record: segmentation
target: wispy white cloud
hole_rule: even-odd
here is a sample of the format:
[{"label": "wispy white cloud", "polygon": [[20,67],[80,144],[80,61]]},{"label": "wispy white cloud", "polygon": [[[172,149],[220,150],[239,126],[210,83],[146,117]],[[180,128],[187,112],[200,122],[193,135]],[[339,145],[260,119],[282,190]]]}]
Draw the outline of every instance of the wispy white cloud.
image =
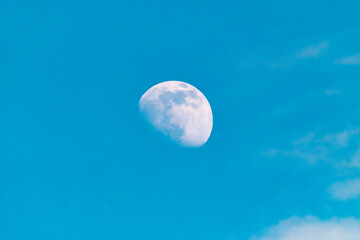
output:
[{"label": "wispy white cloud", "polygon": [[320,142],[326,142],[330,143],[335,146],[340,147],[347,147],[348,145],[349,139],[360,133],[360,128],[358,128],[354,129],[346,130],[341,132],[325,135],[321,140],[320,138]]},{"label": "wispy white cloud", "polygon": [[273,157],[277,155],[290,156],[288,157],[303,159],[311,163],[315,163],[319,161],[324,161],[333,163],[340,166],[356,167],[360,167],[360,149],[355,154],[352,149],[355,137],[356,136],[360,135],[360,127],[358,128],[350,128],[343,131],[321,135],[314,132],[309,133],[299,139],[292,141],[291,145],[287,150],[273,149],[264,154],[266,157]]},{"label": "wispy white cloud", "polygon": [[338,59],[337,58],[334,62],[337,64],[352,65],[360,64],[360,53],[357,54],[345,57]]},{"label": "wispy white cloud", "polygon": [[360,168],[360,146],[359,149],[355,152],[351,158],[351,160],[349,164],[347,165],[350,166]]},{"label": "wispy white cloud", "polygon": [[345,218],[341,219],[335,218],[328,220],[323,221],[311,216],[303,218],[295,217],[279,222],[278,225],[273,226],[265,230],[265,232],[260,236],[255,236],[250,239],[252,240],[360,240],[360,220],[352,218]]},{"label": "wispy white cloud", "polygon": [[338,200],[343,200],[343,201],[356,198],[360,196],[360,178],[356,178],[358,179],[349,180],[342,182],[337,182],[330,186],[329,191],[333,198],[337,199]]},{"label": "wispy white cloud", "polygon": [[328,48],[328,42],[326,41],[324,41],[316,45],[306,47],[299,52],[298,52],[296,56],[299,58],[315,58],[319,56],[322,52]]},{"label": "wispy white cloud", "polygon": [[325,94],[328,95],[337,95],[342,93],[342,91],[340,90],[325,90]]},{"label": "wispy white cloud", "polygon": [[329,46],[328,41],[323,41],[315,45],[308,46],[298,51],[286,54],[286,55],[269,58],[265,58],[261,57],[261,58],[250,59],[241,63],[244,68],[254,68],[254,66],[258,65],[262,65],[267,66],[271,68],[288,67],[292,66],[297,63],[300,59],[312,58],[316,58],[320,56]]},{"label": "wispy white cloud", "polygon": [[292,144],[296,146],[297,145],[301,145],[309,143],[313,141],[315,137],[316,133],[314,132],[312,132],[305,135],[305,136],[299,139],[293,141]]}]

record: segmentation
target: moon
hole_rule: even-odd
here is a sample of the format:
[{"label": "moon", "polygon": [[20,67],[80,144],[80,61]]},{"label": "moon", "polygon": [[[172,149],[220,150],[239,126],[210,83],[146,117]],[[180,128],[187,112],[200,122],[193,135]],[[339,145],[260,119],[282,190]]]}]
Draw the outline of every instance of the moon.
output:
[{"label": "moon", "polygon": [[205,96],[195,87],[187,83],[179,81],[168,81],[157,84],[144,93],[139,102],[140,112],[153,127],[172,140],[185,147],[199,147],[206,143],[210,136],[213,125],[213,117],[211,108],[209,103]]}]

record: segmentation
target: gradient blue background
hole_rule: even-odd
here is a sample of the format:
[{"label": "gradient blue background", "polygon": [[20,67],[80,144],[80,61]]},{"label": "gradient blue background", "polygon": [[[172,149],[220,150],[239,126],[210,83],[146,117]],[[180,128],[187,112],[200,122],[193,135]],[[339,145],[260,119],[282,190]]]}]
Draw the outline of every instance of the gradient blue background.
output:
[{"label": "gradient blue background", "polygon": [[[280,154],[270,157],[265,154],[269,149],[291,149],[291,142],[315,130],[324,135],[360,125],[360,65],[335,64],[334,60],[360,53],[360,1],[283,1],[110,1],[33,1],[1,0],[0,5],[0,239],[89,239],[174,239],[246,239],[280,220],[291,216],[312,214],[322,218],[360,216],[359,200],[352,200],[348,205],[331,199],[326,189],[333,182],[360,175],[357,169],[341,171],[324,161],[311,165],[303,159]],[[214,116],[214,128],[208,143],[199,149],[182,148],[166,141],[149,130],[139,117],[138,102],[143,93],[153,85],[166,80],[186,81],[201,90],[210,102]],[[315,46],[324,41],[329,45],[326,50],[309,57],[296,57],[306,46]],[[338,90],[342,94],[326,95],[327,90]]]}]

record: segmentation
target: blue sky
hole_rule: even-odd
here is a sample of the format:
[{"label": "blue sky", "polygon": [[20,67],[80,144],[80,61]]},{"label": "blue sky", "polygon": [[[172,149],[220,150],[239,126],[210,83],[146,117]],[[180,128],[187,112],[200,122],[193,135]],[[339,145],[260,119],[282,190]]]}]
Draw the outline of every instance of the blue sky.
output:
[{"label": "blue sky", "polygon": [[[360,240],[360,101],[360,60],[359,1],[178,1],[37,1],[2,0],[0,7],[0,239],[201,239],[222,240],[226,239],[293,240],[304,239],[298,232],[308,235],[308,240]],[[168,80],[177,80],[187,82],[202,91],[211,104],[214,117],[213,132],[207,144],[197,149],[181,148],[157,136],[144,125],[139,116],[138,102],[143,93],[153,85]],[[325,235],[336,230],[336,235]]]}]

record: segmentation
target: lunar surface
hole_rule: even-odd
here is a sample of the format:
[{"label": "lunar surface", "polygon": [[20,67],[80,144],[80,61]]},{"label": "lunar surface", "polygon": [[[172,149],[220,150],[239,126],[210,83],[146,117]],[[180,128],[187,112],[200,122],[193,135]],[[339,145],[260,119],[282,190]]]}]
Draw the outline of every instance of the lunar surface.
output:
[{"label": "lunar surface", "polygon": [[140,112],[153,127],[179,144],[186,147],[199,147],[206,143],[211,134],[213,123],[213,117],[210,105],[205,96],[197,89],[191,85],[184,82],[176,81],[167,81],[156,85],[149,89],[141,98],[139,102]]}]

